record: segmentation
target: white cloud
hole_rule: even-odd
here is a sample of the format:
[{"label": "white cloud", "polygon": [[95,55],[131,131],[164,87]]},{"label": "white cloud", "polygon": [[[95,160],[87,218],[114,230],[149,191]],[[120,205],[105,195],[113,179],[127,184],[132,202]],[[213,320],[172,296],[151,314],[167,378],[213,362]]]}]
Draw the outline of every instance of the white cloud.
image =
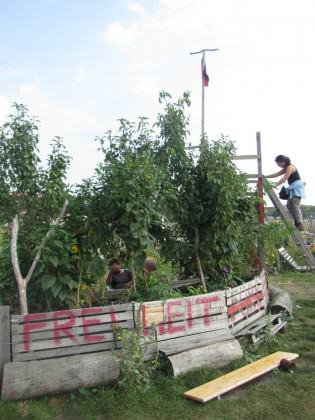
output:
[{"label": "white cloud", "polygon": [[132,24],[128,26],[124,26],[121,22],[115,21],[109,24],[101,35],[102,39],[106,42],[111,44],[115,44],[122,45],[126,44],[133,40],[137,34],[137,24]]},{"label": "white cloud", "polygon": [[155,82],[151,79],[142,79],[138,81],[136,81],[133,85],[133,90],[135,94],[145,94],[153,96],[153,97],[157,95],[158,89]]},{"label": "white cloud", "polygon": [[40,97],[42,94],[41,90],[40,81],[37,79],[34,80],[30,82],[26,83],[25,83],[19,86],[19,94],[24,97],[30,98],[33,97]]},{"label": "white cloud", "polygon": [[10,107],[11,105],[9,100],[4,96],[0,96],[0,124],[3,124],[5,121],[10,112]]},{"label": "white cloud", "polygon": [[144,7],[139,3],[130,3],[127,5],[127,9],[132,12],[138,15],[142,16],[146,14]]},{"label": "white cloud", "polygon": [[87,78],[87,71],[85,67],[84,66],[80,66],[77,70],[75,77],[75,81],[78,83],[80,83],[86,80]]}]

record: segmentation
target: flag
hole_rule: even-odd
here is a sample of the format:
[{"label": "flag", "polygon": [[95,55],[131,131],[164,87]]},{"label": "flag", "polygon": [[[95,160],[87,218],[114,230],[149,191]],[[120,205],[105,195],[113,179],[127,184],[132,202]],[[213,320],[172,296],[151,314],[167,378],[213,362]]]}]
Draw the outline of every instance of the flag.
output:
[{"label": "flag", "polygon": [[203,86],[205,86],[207,87],[209,83],[209,77],[206,71],[206,65],[204,55],[202,57],[201,64],[202,76],[202,80]]}]

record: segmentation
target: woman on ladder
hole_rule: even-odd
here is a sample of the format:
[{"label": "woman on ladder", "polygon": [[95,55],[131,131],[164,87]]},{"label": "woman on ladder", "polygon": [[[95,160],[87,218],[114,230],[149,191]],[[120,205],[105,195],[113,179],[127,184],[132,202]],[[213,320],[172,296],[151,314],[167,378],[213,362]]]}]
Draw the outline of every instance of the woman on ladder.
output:
[{"label": "woman on ladder", "polygon": [[304,183],[301,179],[298,171],[296,167],[292,164],[290,159],[283,155],[278,155],[275,160],[278,166],[283,168],[278,172],[265,177],[268,178],[272,178],[277,177],[282,175],[282,178],[276,183],[276,187],[279,186],[287,181],[289,185],[288,190],[288,196],[287,207],[291,214],[294,220],[296,228],[301,231],[304,231],[303,219],[301,210],[300,206],[301,204],[301,200],[304,196]]}]

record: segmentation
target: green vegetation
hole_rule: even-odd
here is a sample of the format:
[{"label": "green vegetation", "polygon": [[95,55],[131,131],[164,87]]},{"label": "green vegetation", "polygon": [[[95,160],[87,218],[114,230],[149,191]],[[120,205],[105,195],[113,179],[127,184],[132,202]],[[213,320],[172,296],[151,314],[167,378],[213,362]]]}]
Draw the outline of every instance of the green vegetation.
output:
[{"label": "green vegetation", "polygon": [[[191,101],[187,92],[175,103],[169,94],[162,92],[160,96],[161,111],[153,125],[144,117],[133,123],[122,119],[117,133],[108,132],[97,139],[102,160],[95,170],[95,175],[70,189],[65,181],[70,159],[61,138],[54,138],[46,166],[41,164],[38,151],[39,135],[36,120],[30,116],[25,106],[14,104],[14,112],[0,129],[0,217],[1,235],[0,276],[1,302],[25,313],[29,307],[30,312],[85,306],[89,306],[94,292],[103,288],[105,270],[109,259],[118,256],[124,265],[133,271],[137,280],[137,291],[132,297],[138,300],[164,298],[180,294],[171,288],[171,279],[192,276],[199,276],[203,292],[233,285],[252,275],[257,266],[257,245],[260,240],[268,246],[267,253],[271,255],[282,240],[280,226],[262,226],[258,224],[256,210],[257,196],[247,188],[246,178],[236,169],[233,158],[236,151],[233,142],[223,137],[214,142],[202,137],[200,150],[196,154],[186,149],[186,139],[190,124],[186,113]],[[150,287],[150,296],[144,291],[141,275],[145,257],[156,257],[159,267],[167,266],[172,272],[171,277],[166,275]],[[57,215],[62,222],[55,226]],[[21,297],[19,303],[16,280]]]},{"label": "green vegetation", "polygon": [[[315,403],[313,397],[315,390],[315,279],[311,274],[287,274],[270,278],[270,283],[289,290],[298,306],[294,311],[294,319],[289,323],[286,332],[258,347],[248,346],[243,359],[222,369],[198,371],[176,379],[169,377],[163,373],[155,372],[153,385],[149,390],[142,392],[122,391],[118,386],[90,389],[82,389],[78,392],[67,395],[47,397],[29,401],[11,402],[0,401],[0,418],[8,420],[58,420],[145,419],[227,419],[244,419],[253,418],[258,419],[293,420],[297,419],[310,420],[315,417]],[[227,395],[219,401],[215,400],[203,405],[199,405],[183,398],[183,394],[186,390],[204,383],[251,361],[278,350],[300,353],[301,358],[297,360],[294,374],[277,370]]]}]

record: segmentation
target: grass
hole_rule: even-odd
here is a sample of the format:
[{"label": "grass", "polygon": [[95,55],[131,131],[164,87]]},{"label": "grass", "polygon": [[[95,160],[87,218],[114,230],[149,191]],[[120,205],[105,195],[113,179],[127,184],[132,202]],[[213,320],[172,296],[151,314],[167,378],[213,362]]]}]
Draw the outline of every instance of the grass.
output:
[{"label": "grass", "polygon": [[[152,388],[146,393],[123,392],[116,387],[102,387],[90,390],[82,389],[78,392],[66,395],[38,398],[40,399],[16,402],[0,401],[0,420],[28,419],[51,420],[102,420],[183,419],[219,419],[233,420],[238,419],[272,420],[295,419],[308,420],[315,419],[315,277],[310,274],[295,274],[289,273],[270,278],[270,283],[288,290],[291,294],[297,307],[294,312],[294,318],[290,323],[285,332],[269,340],[259,347],[247,346],[244,358],[222,369],[214,370],[203,370],[189,374],[182,378],[172,378],[160,373],[155,374]],[[228,394],[219,401],[215,400],[203,405],[187,400],[183,397],[184,391],[206,382],[247,363],[277,350],[300,353],[301,358],[297,360],[295,373],[291,374],[277,370]]]}]

